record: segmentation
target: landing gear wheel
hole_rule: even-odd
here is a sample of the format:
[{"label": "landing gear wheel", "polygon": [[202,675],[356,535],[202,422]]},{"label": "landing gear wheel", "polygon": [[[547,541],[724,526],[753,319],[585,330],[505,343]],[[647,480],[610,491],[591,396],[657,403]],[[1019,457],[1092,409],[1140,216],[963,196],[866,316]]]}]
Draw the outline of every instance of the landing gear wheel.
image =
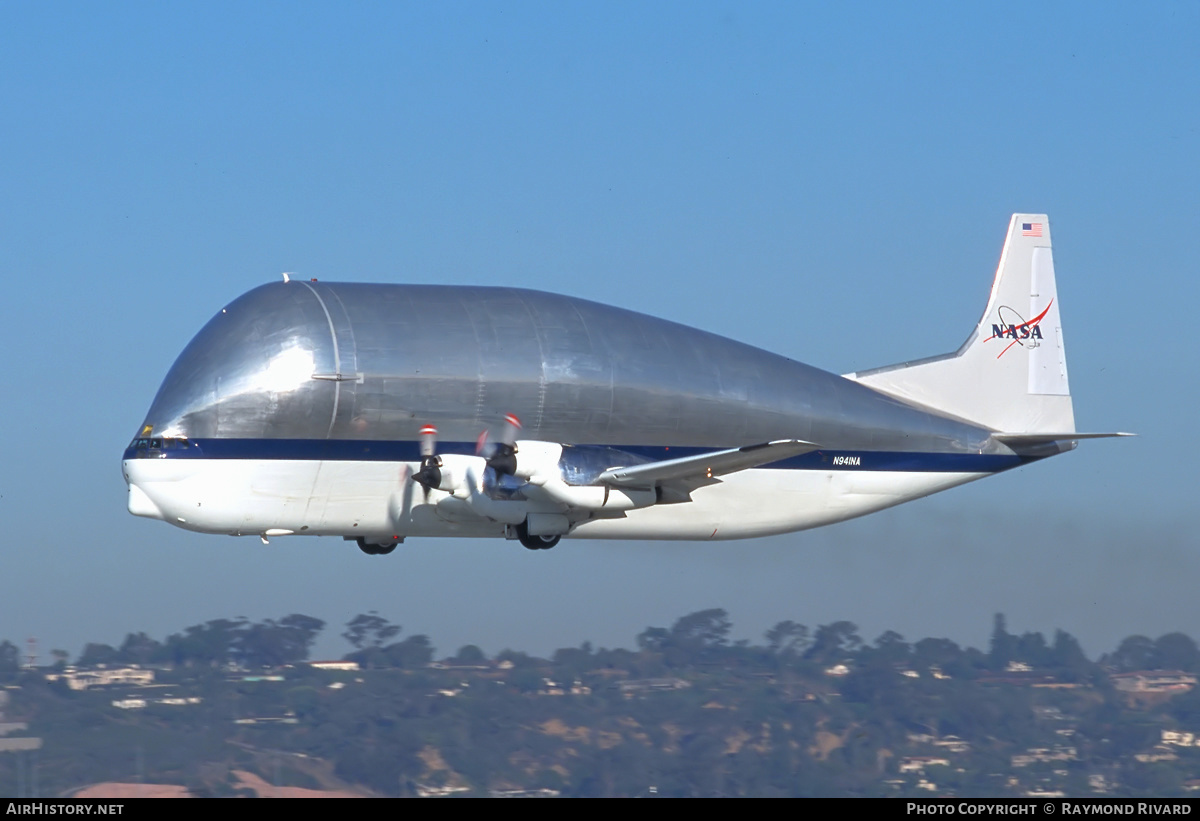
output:
[{"label": "landing gear wheel", "polygon": [[356,541],[360,549],[363,552],[369,555],[387,555],[394,551],[398,542],[393,542],[383,545],[367,543],[363,537],[359,537]]},{"label": "landing gear wheel", "polygon": [[526,522],[523,522],[516,527],[518,539],[523,546],[530,550],[543,550],[552,548],[557,545],[561,538],[561,535],[531,535],[528,531],[528,526]]}]

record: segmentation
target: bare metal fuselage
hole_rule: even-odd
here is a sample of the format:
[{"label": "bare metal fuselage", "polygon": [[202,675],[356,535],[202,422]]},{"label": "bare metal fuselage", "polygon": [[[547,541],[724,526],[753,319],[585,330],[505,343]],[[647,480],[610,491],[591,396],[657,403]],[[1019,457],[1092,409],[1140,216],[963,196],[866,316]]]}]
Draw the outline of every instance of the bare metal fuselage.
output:
[{"label": "bare metal fuselage", "polygon": [[[650,316],[565,296],[508,288],[282,282],[258,287],[229,304],[194,338],[170,370],[123,462],[131,512],[200,532],[242,535],[338,535],[356,540],[366,553],[388,552],[407,536],[510,536],[537,550],[562,538],[734,539],[800,530],[858,516],[1074,448],[1078,440],[1125,434],[1075,432],[1048,219],[1043,213],[1012,216],[987,305],[966,341],[955,353],[839,376],[724,338]],[[511,413],[525,423],[514,454],[505,439],[492,457],[476,437]]]},{"label": "bare metal fuselage", "polygon": [[[124,463],[132,511],[204,533],[342,535],[382,543],[420,535],[496,536],[511,532],[517,519],[575,537],[705,539],[738,538],[807,528],[876,510],[1029,461],[993,439],[990,430],[891,398],[851,380],[718,336],[646,315],[559,295],[505,288],[291,282],[263,285],[227,305],[190,343],[168,374]],[[445,460],[470,460],[477,436],[508,412],[524,420],[522,453],[535,452],[534,442],[568,446],[549,453],[568,485],[598,459],[646,462],[781,439],[806,440],[819,449],[760,469],[652,488],[652,503],[581,507],[528,492],[498,514],[485,514],[454,489],[425,491],[406,480],[418,464],[418,429],[430,421],[440,428]]]},{"label": "bare metal fuselage", "polygon": [[642,314],[558,295],[506,288],[292,282],[263,285],[229,304],[192,340],[169,373],[146,418],[157,436],[241,440],[356,440],[415,441],[421,424],[434,420],[446,441],[473,442],[480,431],[510,411],[522,418],[526,438],[569,443],[674,447],[726,447],[790,437],[804,438],[832,449],[974,454],[1003,452],[982,428],[907,405],[840,376],[712,334]]}]

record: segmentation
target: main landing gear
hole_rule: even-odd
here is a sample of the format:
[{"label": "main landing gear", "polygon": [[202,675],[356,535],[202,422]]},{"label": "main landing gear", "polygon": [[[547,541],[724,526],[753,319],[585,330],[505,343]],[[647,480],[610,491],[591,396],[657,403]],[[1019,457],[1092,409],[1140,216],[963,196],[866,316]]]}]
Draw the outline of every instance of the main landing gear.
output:
[{"label": "main landing gear", "polygon": [[[530,534],[527,522],[523,522],[509,531],[510,539],[514,534],[523,546],[530,550],[545,550],[555,547],[561,539],[561,534],[541,535]],[[380,544],[367,541],[366,537],[352,537],[348,536],[344,539],[355,541],[361,551],[368,555],[386,555],[392,553],[403,540],[402,538]]]},{"label": "main landing gear", "polygon": [[373,544],[369,543],[362,537],[358,537],[356,541],[360,549],[365,553],[369,555],[386,555],[392,553],[395,549],[399,541],[395,541],[384,544]]},{"label": "main landing gear", "polygon": [[531,535],[528,530],[528,526],[527,522],[523,522],[516,526],[517,538],[523,546],[530,550],[543,550],[552,548],[557,545],[561,538],[561,535]]}]

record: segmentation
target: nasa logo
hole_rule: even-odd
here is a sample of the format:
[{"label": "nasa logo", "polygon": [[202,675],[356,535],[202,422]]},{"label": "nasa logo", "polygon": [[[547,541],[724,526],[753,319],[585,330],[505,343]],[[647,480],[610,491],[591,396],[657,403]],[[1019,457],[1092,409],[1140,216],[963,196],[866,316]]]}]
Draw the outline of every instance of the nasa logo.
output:
[{"label": "nasa logo", "polygon": [[1025,321],[1015,309],[1002,305],[997,308],[998,323],[992,323],[992,335],[985,342],[995,339],[1008,339],[1012,340],[997,356],[997,360],[1016,344],[1029,349],[1038,347],[1043,337],[1039,324],[1047,314],[1054,300],[1051,301],[1044,310],[1031,320]]},{"label": "nasa logo", "polygon": [[1026,325],[1002,325],[992,324],[993,338],[1006,336],[1016,340],[1028,339],[1032,338],[1037,339],[1042,339],[1042,335],[1040,330],[1037,326],[1029,327]]}]

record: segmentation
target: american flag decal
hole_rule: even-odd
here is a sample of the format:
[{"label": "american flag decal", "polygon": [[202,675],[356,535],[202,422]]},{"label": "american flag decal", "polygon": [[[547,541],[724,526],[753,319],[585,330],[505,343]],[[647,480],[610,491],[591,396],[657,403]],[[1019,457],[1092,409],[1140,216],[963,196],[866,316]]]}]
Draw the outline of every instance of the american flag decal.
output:
[{"label": "american flag decal", "polygon": [[1029,237],[1035,237],[1039,238],[1043,236],[1043,223],[1022,223],[1022,236]]}]

